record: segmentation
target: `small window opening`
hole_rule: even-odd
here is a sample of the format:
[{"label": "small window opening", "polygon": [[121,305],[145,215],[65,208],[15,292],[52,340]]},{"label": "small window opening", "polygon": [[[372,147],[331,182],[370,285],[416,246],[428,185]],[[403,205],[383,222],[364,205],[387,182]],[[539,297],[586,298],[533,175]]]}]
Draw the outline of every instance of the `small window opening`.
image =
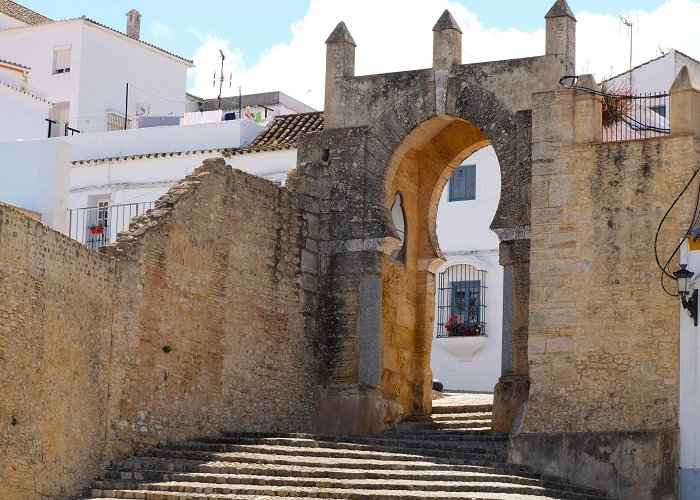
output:
[{"label": "small window opening", "polygon": [[396,229],[402,245],[392,255],[397,262],[405,263],[406,247],[406,221],[402,197],[401,193],[397,191],[395,195],[393,204],[391,208],[392,221]]}]

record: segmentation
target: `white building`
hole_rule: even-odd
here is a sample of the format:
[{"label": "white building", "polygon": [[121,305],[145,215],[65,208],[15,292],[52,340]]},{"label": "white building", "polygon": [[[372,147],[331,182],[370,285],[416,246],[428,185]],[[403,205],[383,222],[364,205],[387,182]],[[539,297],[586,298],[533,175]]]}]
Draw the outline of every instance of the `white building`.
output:
[{"label": "white building", "polygon": [[455,171],[444,190],[438,206],[437,225],[438,241],[446,259],[436,275],[436,302],[434,336],[431,358],[433,377],[441,381],[446,389],[485,392],[492,392],[501,372],[503,269],[499,264],[499,239],[490,227],[500,199],[500,168],[494,149],[490,145],[467,158]]},{"label": "white building", "polygon": [[29,86],[30,68],[13,62],[0,59],[0,109],[4,117],[0,122],[0,141],[5,141],[19,139],[25,140],[46,137],[48,124],[47,120],[52,104],[37,90]]},{"label": "white building", "polygon": [[130,36],[84,17],[59,21],[52,21],[14,3],[4,0],[0,4],[0,57],[31,68],[31,85],[46,92],[46,99],[54,104],[50,117],[56,122],[51,135],[70,135],[74,131],[87,132],[123,129],[125,113],[131,125],[141,115],[159,116],[183,115],[185,108],[186,73],[192,62],[138,39],[140,15],[135,11],[129,12]]}]

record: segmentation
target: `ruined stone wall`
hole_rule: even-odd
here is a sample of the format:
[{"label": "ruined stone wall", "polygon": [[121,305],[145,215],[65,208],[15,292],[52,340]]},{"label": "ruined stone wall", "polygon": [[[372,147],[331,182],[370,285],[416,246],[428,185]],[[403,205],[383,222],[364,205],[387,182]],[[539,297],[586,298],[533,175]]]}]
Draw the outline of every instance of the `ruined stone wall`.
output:
[{"label": "ruined stone wall", "polygon": [[155,210],[135,220],[129,232],[119,234],[118,242],[99,255],[7,207],[0,206],[0,426],[0,498],[29,499],[77,495],[102,470],[104,464],[132,453],[136,446],[218,434],[223,431],[310,431],[314,404],[316,357],[313,331],[318,271],[315,232],[296,195],[267,181],[226,167],[223,160],[211,160],[157,202]]},{"label": "ruined stone wall", "polygon": [[139,219],[130,233],[121,235],[116,245],[107,250],[118,262],[117,316],[115,322],[115,363],[109,425],[115,455],[126,453],[136,444],[175,441],[219,431],[310,431],[313,408],[314,337],[304,330],[302,280],[310,278],[302,272],[302,259],[310,258],[302,248],[306,230],[295,195],[267,181],[229,168],[221,161],[209,163],[159,200],[155,211]]},{"label": "ruined stone wall", "polygon": [[113,260],[94,252],[5,205],[0,204],[0,498],[18,500],[79,493],[76,485],[87,484],[102,464],[107,407],[111,333],[115,276]]}]

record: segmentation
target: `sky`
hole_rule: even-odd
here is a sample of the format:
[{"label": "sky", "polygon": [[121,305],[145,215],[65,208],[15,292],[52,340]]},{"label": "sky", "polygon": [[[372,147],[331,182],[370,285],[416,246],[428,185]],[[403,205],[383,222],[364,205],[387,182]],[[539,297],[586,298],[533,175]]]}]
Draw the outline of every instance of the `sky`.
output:
[{"label": "sky", "polygon": [[[356,74],[372,74],[430,67],[432,59],[432,27],[446,8],[450,10],[463,31],[463,63],[532,56],[544,54],[544,16],[555,0],[200,0],[195,3],[182,0],[74,0],[65,3],[51,0],[18,0],[24,5],[55,20],[83,16],[125,32],[126,12],[135,7],[142,15],[141,36],[143,40],[194,61],[196,67],[188,72],[188,91],[202,97],[216,97],[219,89],[212,84],[221,64],[219,49],[226,54],[224,95],[237,94],[239,85],[244,94],[279,90],[318,109],[322,109],[325,59],[325,40],[340,20],[345,22],[356,43]],[[629,68],[630,33],[620,17],[632,22],[632,52],[633,66],[652,59],[673,48],[700,59],[700,37],[696,37],[697,21],[700,17],[700,0],[568,0],[577,20],[577,74],[593,73],[597,80],[624,72]]]}]

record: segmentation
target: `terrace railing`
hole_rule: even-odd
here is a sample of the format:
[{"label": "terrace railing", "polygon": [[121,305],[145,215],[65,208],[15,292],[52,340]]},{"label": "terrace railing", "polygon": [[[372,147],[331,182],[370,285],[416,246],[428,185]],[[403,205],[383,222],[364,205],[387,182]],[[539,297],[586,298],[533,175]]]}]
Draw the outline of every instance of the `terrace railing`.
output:
[{"label": "terrace railing", "polygon": [[127,229],[133,218],[144,213],[153,207],[154,201],[136,203],[110,205],[104,202],[92,207],[69,209],[69,236],[92,249],[96,250],[101,247],[115,242],[118,233]]}]

